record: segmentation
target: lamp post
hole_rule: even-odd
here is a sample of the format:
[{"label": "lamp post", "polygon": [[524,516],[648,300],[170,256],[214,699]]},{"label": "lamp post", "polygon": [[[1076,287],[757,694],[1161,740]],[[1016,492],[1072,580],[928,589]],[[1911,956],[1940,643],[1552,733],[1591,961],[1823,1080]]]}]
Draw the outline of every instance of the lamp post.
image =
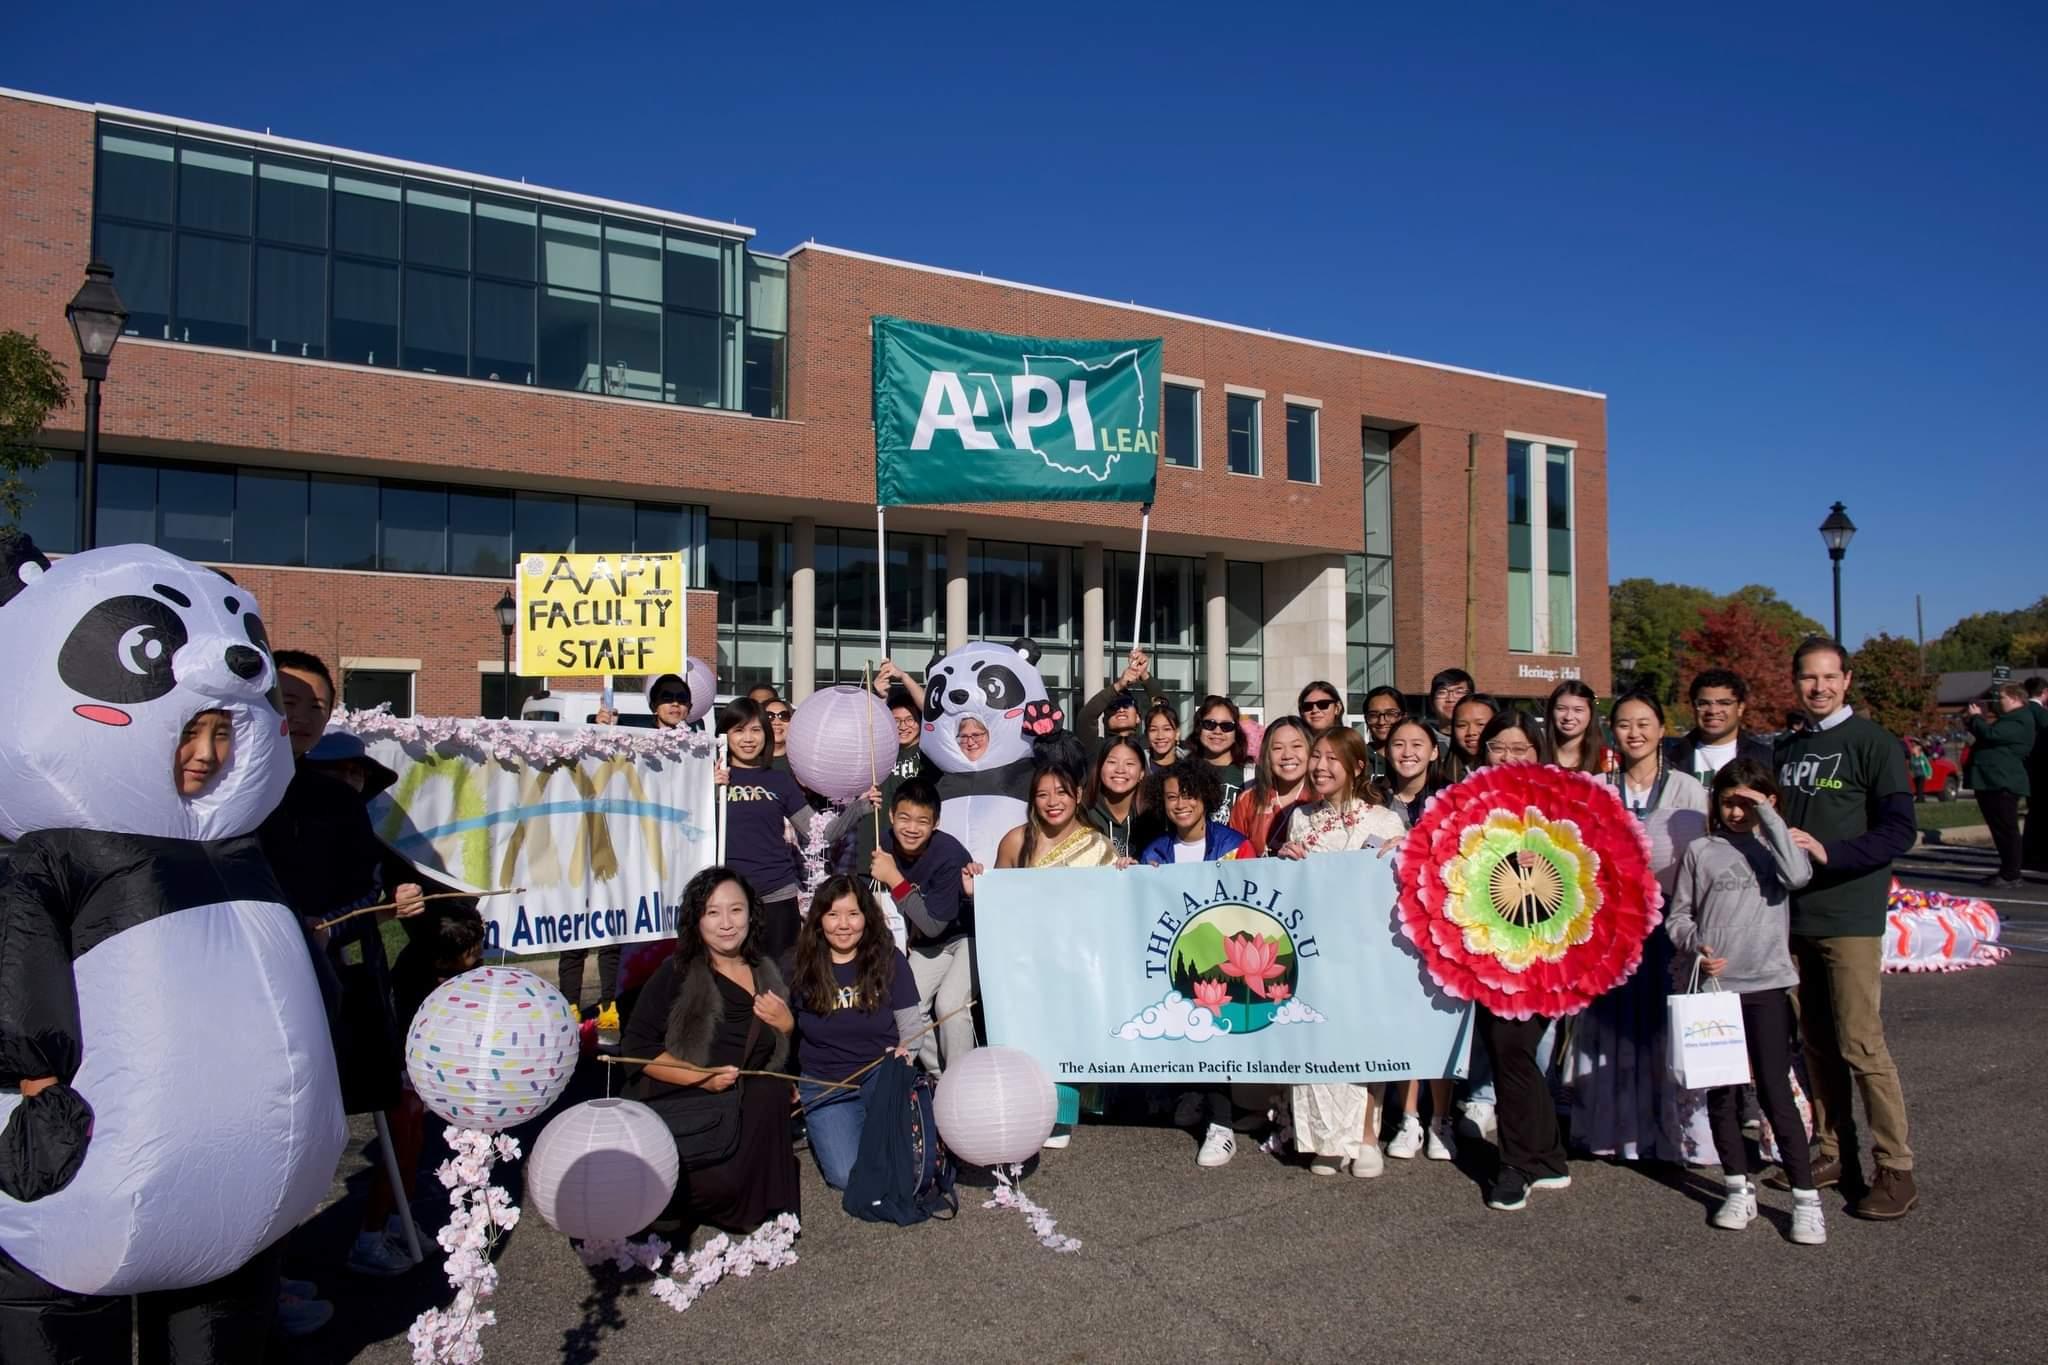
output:
[{"label": "lamp post", "polygon": [[493,608],[500,628],[502,640],[501,669],[501,718],[511,718],[510,704],[512,696],[510,658],[512,640],[517,621],[517,604],[511,592],[506,590]]},{"label": "lamp post", "polygon": [[1838,501],[1832,504],[1829,514],[1819,528],[1832,564],[1833,578],[1833,638],[1838,642],[1842,641],[1841,579],[1842,563],[1847,548],[1857,529],[1846,514],[1844,504]]},{"label": "lamp post", "polygon": [[81,550],[94,549],[96,526],[96,471],[100,417],[100,384],[108,372],[109,359],[127,317],[113,283],[113,270],[102,262],[94,261],[87,266],[85,282],[66,308],[66,315],[79,349],[81,375],[85,382],[83,470],[81,495],[83,524],[78,544]]},{"label": "lamp post", "polygon": [[1616,659],[1619,675],[1615,681],[1615,690],[1618,695],[1628,690],[1633,684],[1639,658],[1632,652],[1625,652]]}]

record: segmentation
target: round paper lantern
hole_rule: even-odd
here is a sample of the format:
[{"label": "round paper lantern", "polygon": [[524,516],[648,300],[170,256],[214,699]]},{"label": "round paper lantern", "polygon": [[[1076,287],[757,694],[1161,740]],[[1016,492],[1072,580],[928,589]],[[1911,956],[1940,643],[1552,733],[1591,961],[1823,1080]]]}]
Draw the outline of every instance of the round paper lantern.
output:
[{"label": "round paper lantern", "polygon": [[627,1238],[650,1225],[671,1199],[678,1181],[678,1151],[673,1135],[650,1107],[631,1100],[608,1098],[589,1101],[564,1110],[546,1125],[532,1147],[525,1182],[526,1198],[548,1224],[571,1238],[586,1239]]},{"label": "round paper lantern", "polygon": [[934,1099],[934,1115],[942,1141],[962,1162],[983,1167],[1023,1163],[1037,1153],[1055,1125],[1056,1099],[1053,1081],[1030,1054],[1008,1047],[981,1047],[946,1065]]},{"label": "round paper lantern", "polygon": [[579,1050],[576,1025],[565,997],[553,986],[528,970],[500,966],[475,969],[440,985],[427,998],[411,1022],[406,1045],[406,1066],[414,1088],[430,1111],[458,1127],[497,1133],[539,1115],[555,1102],[569,1083]]},{"label": "round paper lantern", "polygon": [[893,718],[883,700],[866,688],[844,684],[818,690],[797,707],[787,734],[787,755],[791,772],[803,786],[833,801],[848,801],[878,785],[894,765],[898,747]]},{"label": "round paper lantern", "polygon": [[1632,975],[1641,961],[1645,938],[1660,921],[1661,892],[1651,866],[1651,842],[1610,785],[1590,775],[1542,765],[1488,767],[1446,789],[1429,804],[1400,847],[1400,927],[1419,951],[1432,980],[1454,998],[1477,1001],[1503,1018],[1559,1017],[1575,1013]]},{"label": "round paper lantern", "polygon": [[716,687],[715,676],[710,664],[693,656],[686,660],[685,679],[690,698],[686,722],[693,723],[702,720],[714,708]]}]

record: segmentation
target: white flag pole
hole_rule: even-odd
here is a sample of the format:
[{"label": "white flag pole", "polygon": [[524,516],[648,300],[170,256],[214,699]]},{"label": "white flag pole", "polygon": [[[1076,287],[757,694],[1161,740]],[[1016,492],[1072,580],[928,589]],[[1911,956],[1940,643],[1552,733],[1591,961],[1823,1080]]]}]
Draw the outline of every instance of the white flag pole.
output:
[{"label": "white flag pole", "polygon": [[883,505],[877,504],[878,590],[880,655],[885,659],[889,657],[888,636],[888,608],[886,592],[887,568],[885,509]]},{"label": "white flag pole", "polygon": [[1149,502],[1142,505],[1141,516],[1141,532],[1133,626],[1134,631],[1133,649],[1143,647],[1145,582],[1145,573],[1149,534],[1149,521],[1151,506]]}]

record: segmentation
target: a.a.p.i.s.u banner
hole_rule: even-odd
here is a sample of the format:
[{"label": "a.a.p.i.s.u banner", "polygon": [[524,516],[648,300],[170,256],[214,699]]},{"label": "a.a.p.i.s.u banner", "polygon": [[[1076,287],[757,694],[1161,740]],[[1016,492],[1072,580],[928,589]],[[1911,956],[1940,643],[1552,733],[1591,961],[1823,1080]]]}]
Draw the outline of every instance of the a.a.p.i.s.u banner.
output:
[{"label": "a.a.p.i.s.u banner", "polygon": [[991,1042],[1030,1051],[1056,1080],[1074,1084],[1108,1081],[1358,1083],[1464,1074],[1472,1009],[1435,986],[1398,927],[1391,861],[1368,851],[1314,856],[1298,861],[1267,859],[1115,869],[1049,869],[991,872],[976,879],[976,960]]},{"label": "a.a.p.i.s.u banner", "polygon": [[1153,499],[1161,429],[1161,340],[1085,340],[1012,336],[877,317],[872,322],[877,501],[883,506],[1004,501],[1101,501],[1150,503]]}]

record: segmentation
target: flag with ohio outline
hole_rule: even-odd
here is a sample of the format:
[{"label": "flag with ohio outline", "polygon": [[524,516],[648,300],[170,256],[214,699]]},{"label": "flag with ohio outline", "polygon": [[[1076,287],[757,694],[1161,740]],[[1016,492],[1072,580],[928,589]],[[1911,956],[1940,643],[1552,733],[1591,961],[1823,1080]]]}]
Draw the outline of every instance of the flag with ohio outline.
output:
[{"label": "flag with ohio outline", "polygon": [[877,502],[885,506],[1006,501],[1153,501],[1160,444],[1161,340],[1099,340],[1022,337],[876,317],[872,323]]}]

